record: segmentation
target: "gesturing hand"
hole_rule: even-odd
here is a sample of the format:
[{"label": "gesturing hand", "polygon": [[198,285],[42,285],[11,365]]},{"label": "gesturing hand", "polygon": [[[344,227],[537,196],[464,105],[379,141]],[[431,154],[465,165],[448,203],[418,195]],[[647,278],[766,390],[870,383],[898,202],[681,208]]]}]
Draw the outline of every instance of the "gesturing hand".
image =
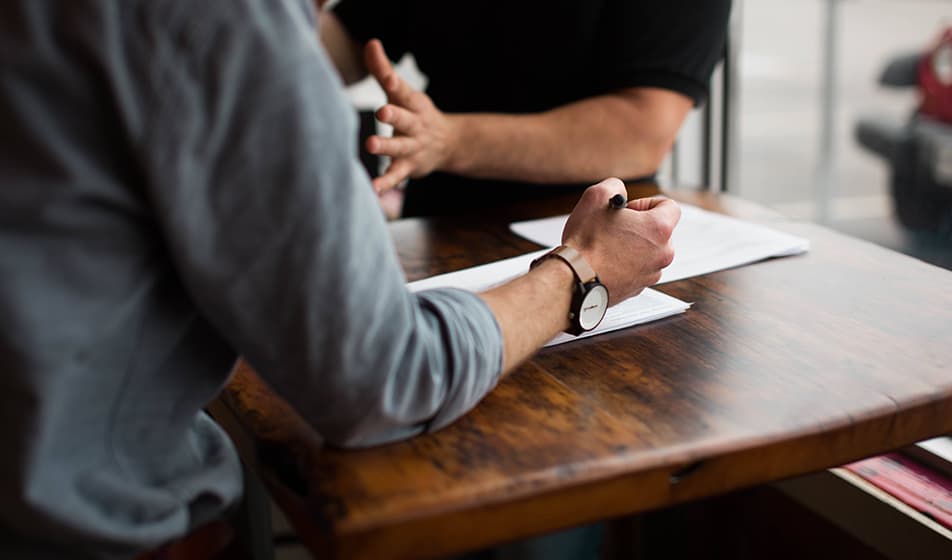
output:
[{"label": "gesturing hand", "polygon": [[438,109],[427,95],[412,88],[395,72],[379,40],[373,39],[366,44],[364,54],[366,67],[387,94],[388,103],[376,112],[377,119],[394,127],[394,136],[390,138],[374,135],[367,139],[366,148],[370,153],[390,157],[392,162],[383,174],[372,181],[376,192],[383,192],[396,186],[406,178],[423,176],[443,166],[452,151],[455,140],[455,133],[451,120]]},{"label": "gesturing hand", "polygon": [[669,239],[680,218],[680,208],[674,201],[661,197],[645,198],[631,201],[625,209],[617,210],[609,208],[609,199],[616,194],[627,194],[624,185],[620,180],[612,178],[588,188],[583,194],[569,218],[563,231],[563,243],[579,250],[609,290],[612,305],[639,293],[645,288],[659,282],[661,270],[672,262],[675,255]]}]

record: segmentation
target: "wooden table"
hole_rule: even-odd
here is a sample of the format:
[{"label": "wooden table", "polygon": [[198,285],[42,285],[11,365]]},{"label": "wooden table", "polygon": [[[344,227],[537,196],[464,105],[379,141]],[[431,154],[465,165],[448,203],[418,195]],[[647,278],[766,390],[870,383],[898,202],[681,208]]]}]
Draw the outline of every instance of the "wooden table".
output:
[{"label": "wooden table", "polygon": [[[774,260],[659,286],[661,291],[694,304],[687,313],[650,324],[546,349],[508,378],[472,412],[441,432],[361,452],[321,448],[320,438],[246,366],[240,365],[222,400],[230,417],[223,420],[307,545],[324,557],[365,558],[440,556],[585,523],[658,508],[834,466],[952,431],[952,273],[811,224],[793,222],[745,201],[703,192],[684,192],[671,196],[719,211],[770,223],[772,227],[811,239],[812,247],[807,255]],[[575,198],[511,210],[496,218],[396,221],[390,229],[410,280],[524,253],[539,247],[508,232],[511,219],[568,212]],[[632,187],[632,196],[646,192],[644,187]]]}]

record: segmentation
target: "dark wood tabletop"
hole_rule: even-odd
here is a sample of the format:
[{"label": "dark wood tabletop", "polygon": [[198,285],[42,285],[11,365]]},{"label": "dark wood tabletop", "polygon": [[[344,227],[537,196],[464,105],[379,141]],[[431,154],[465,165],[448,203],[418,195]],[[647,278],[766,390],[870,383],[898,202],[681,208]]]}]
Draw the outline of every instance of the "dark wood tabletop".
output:
[{"label": "dark wood tabletop", "polygon": [[[221,400],[230,416],[225,423],[307,545],[325,557],[368,558],[442,556],[593,521],[650,510],[837,465],[952,431],[952,273],[812,224],[790,221],[759,206],[727,196],[703,192],[671,192],[673,198],[764,223],[811,240],[810,252],[658,286],[658,290],[694,304],[684,315],[545,349],[507,378],[469,414],[442,431],[390,445],[355,452],[322,448],[320,438],[245,365],[241,363]],[[539,249],[508,231],[512,219],[566,213],[574,201],[565,199],[518,208],[494,217],[394,221],[389,228],[410,281]],[[632,196],[650,193],[650,187],[630,187]]]}]

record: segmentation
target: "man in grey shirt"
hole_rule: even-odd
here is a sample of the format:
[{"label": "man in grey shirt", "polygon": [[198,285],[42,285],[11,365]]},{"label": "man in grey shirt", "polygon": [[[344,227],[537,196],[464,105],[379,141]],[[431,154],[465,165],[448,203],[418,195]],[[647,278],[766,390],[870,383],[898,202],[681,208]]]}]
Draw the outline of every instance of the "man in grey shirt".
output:
[{"label": "man in grey shirt", "polygon": [[[314,16],[307,0],[71,0],[18,0],[0,4],[0,365],[0,431],[5,447],[0,465],[0,558],[123,558],[155,547],[217,517],[238,499],[242,482],[239,460],[224,433],[200,410],[223,386],[236,355],[241,354],[333,445],[365,447],[444,427],[475,405],[510,370],[567,325],[575,278],[566,263],[550,258],[520,279],[479,295],[452,289],[409,294],[370,183],[354,154],[355,118],[314,33]],[[672,257],[669,238],[680,214],[674,202],[658,199],[635,201],[626,210],[608,210],[607,200],[624,189],[615,179],[587,190],[566,227],[564,240],[590,263],[617,303],[655,282]]]}]

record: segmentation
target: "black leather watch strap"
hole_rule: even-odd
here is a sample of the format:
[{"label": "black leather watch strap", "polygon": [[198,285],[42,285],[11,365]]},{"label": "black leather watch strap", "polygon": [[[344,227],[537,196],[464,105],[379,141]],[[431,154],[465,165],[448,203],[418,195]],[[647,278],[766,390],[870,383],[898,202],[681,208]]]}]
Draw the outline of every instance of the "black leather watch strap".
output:
[{"label": "black leather watch strap", "polygon": [[534,268],[540,262],[548,258],[558,258],[566,262],[573,271],[577,280],[584,285],[596,279],[597,277],[593,269],[576,249],[562,244],[531,262],[530,268]]}]

